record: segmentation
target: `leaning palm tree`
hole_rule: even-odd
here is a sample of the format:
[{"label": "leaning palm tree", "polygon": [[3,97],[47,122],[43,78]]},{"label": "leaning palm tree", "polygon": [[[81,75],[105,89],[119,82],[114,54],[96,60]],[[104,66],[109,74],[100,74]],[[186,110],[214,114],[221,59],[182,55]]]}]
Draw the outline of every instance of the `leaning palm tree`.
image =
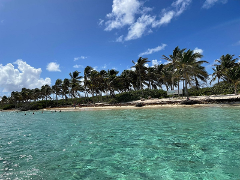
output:
[{"label": "leaning palm tree", "polygon": [[183,77],[185,81],[185,93],[187,97],[187,100],[189,97],[187,87],[188,83],[189,85],[193,77],[198,76],[205,76],[206,74],[205,69],[200,66],[204,63],[207,63],[207,61],[199,60],[197,60],[203,57],[203,55],[199,53],[194,53],[194,51],[189,49],[187,52],[183,52],[181,56],[179,57],[179,61],[177,61],[176,66],[177,69],[182,72]]}]

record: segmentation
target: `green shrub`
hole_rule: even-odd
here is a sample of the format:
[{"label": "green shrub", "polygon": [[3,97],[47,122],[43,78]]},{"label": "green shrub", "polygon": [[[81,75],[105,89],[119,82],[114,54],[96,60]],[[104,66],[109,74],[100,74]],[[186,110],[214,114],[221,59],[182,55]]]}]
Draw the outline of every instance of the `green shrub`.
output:
[{"label": "green shrub", "polygon": [[3,110],[7,110],[15,108],[15,105],[13,104],[8,104],[3,106]]},{"label": "green shrub", "polygon": [[163,90],[157,90],[143,89],[145,90],[131,91],[123,93],[117,94],[115,98],[116,100],[116,102],[126,102],[130,101],[139,100],[140,98],[144,98],[147,99],[149,97],[153,98],[157,98],[162,97],[160,98],[167,97],[167,92]]}]

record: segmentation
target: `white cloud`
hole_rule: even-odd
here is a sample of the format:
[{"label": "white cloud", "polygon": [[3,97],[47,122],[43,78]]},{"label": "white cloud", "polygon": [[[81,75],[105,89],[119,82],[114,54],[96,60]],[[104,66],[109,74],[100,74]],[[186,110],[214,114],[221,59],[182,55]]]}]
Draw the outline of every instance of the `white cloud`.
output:
[{"label": "white cloud", "polygon": [[174,15],[178,16],[182,14],[187,8],[190,4],[192,0],[178,0],[174,2],[173,1],[172,6],[176,8],[176,14]]},{"label": "white cloud", "polygon": [[106,25],[105,31],[112,31],[110,30],[117,28],[115,29],[121,28],[126,25],[131,25],[135,20],[135,14],[138,13],[141,3],[137,0],[113,0],[112,11],[111,13],[107,14],[107,18],[110,19],[105,23]]},{"label": "white cloud", "polygon": [[144,64],[145,67],[149,68],[149,64]]},{"label": "white cloud", "polygon": [[195,53],[203,54],[203,50],[198,48],[197,46],[194,50],[194,54]]},{"label": "white cloud", "polygon": [[136,68],[135,67],[131,67],[130,70],[135,71],[136,71]]},{"label": "white cloud", "polygon": [[159,18],[155,18],[158,16],[147,14],[153,9],[142,5],[145,3],[138,0],[113,0],[112,12],[106,15],[108,19],[105,24],[106,25],[105,30],[110,31],[114,29],[119,29],[125,27],[123,26],[128,26],[128,32],[126,36],[121,36],[117,38],[116,42],[123,42],[123,40],[127,41],[140,38],[142,37],[144,33],[149,33],[153,32],[151,28],[156,28],[162,25],[170,23],[173,18],[178,16],[182,14],[187,8],[190,4],[192,0],[177,0],[172,3],[170,7],[166,8],[169,10],[162,9],[162,16]]},{"label": "white cloud", "polygon": [[59,70],[59,64],[58,64],[54,62],[50,62],[47,66],[46,70],[47,69],[49,71],[54,72],[58,72],[56,71],[61,72],[60,68]]},{"label": "white cloud", "polygon": [[156,60],[152,60],[152,67],[156,66],[162,63],[160,62],[162,61],[158,61],[155,59]]},{"label": "white cloud", "polygon": [[166,44],[162,44],[162,45],[155,48],[149,49],[145,52],[139,54],[139,56],[141,56],[151,54],[159,51],[164,50],[164,49],[167,45]]},{"label": "white cloud", "polygon": [[81,57],[76,57],[75,56],[74,61],[76,61],[80,59],[86,59],[88,57],[84,56],[79,56]]},{"label": "white cloud", "polygon": [[202,7],[208,9],[212,7],[215,3],[220,2],[224,4],[227,3],[228,0],[206,0],[203,5]]},{"label": "white cloud", "polygon": [[161,25],[170,23],[171,19],[174,17],[175,13],[174,11],[169,11],[165,13],[164,14],[159,21],[154,21],[152,25],[153,28],[161,26]]},{"label": "white cloud", "polygon": [[116,39],[116,42],[123,42],[123,35],[122,35]]},{"label": "white cloud", "polygon": [[99,23],[98,23],[100,26],[103,25],[104,21],[105,20],[99,19]]},{"label": "white cloud", "polygon": [[74,65],[73,68],[84,68],[83,65]]},{"label": "white cloud", "polygon": [[[37,88],[41,88],[41,86],[47,84],[51,85],[51,79],[49,78],[40,78],[40,76],[42,72],[41,68],[36,69],[20,59],[18,60],[12,64],[13,63],[8,63],[8,64],[4,66],[0,63],[0,75],[1,73],[0,80],[0,88],[3,88],[3,92],[21,91],[22,88],[27,88],[32,89]],[[17,69],[15,69],[13,64],[17,64]]]},{"label": "white cloud", "polygon": [[144,33],[149,25],[151,25],[154,21],[155,19],[156,18],[149,15],[143,15],[139,18],[138,18],[137,22],[133,24],[130,26],[128,34],[126,38],[124,39],[127,41],[140,38]]}]

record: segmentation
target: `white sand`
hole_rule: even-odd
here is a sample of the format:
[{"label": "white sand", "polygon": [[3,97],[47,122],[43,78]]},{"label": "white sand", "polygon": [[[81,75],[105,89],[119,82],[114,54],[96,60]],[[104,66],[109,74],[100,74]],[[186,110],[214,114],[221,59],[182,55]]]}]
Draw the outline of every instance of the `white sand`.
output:
[{"label": "white sand", "polygon": [[[115,105],[109,106],[100,106],[100,105],[93,107],[95,106],[87,107],[75,107],[77,108],[71,107],[51,108],[44,109],[44,110],[53,111],[78,111],[82,111],[101,110],[122,109],[132,109],[151,108],[163,108],[168,107],[166,108],[172,107],[170,108],[185,107],[200,107],[205,106],[203,107],[210,106],[218,107],[221,106],[228,106],[228,104],[201,104],[189,105],[185,105],[177,104],[179,102],[186,100],[186,97],[179,97],[175,98],[170,98],[156,99],[158,98],[152,99],[147,99],[143,101],[139,100],[130,102],[128,106],[125,105],[121,106],[113,106]],[[226,95],[220,95],[200,96],[192,96],[191,95],[190,100],[196,100],[219,99],[223,99],[240,98],[240,95],[228,94]],[[141,102],[147,105],[144,106],[139,108],[140,107],[135,107],[135,104]],[[170,102],[174,102],[172,101],[176,102],[176,104],[168,104]],[[164,104],[157,104],[158,103],[166,103]],[[158,105],[150,105],[152,104],[156,104]]]}]

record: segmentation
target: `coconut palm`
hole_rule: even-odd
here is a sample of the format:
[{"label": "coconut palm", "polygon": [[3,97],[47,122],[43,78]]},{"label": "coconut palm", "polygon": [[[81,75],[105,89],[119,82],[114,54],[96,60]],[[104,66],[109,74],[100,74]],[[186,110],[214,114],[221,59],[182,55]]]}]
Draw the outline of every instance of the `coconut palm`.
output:
[{"label": "coconut palm", "polygon": [[213,71],[211,82],[210,80],[210,84],[217,79],[218,83],[217,81],[218,85],[221,78],[222,76],[223,78],[223,73],[222,69],[220,65],[215,65],[215,68],[212,68],[214,72]]},{"label": "coconut palm", "polygon": [[[238,58],[234,58],[234,55],[226,54],[227,55],[222,55],[219,60],[214,60],[220,64],[218,70],[220,70],[221,74],[219,72],[220,77],[224,80],[226,81],[230,81],[226,75],[227,72],[229,68],[231,68],[237,65],[236,60],[237,62]],[[215,64],[216,67],[219,65]]]},{"label": "coconut palm", "polygon": [[204,56],[199,53],[194,52],[194,51],[189,49],[187,52],[183,52],[176,63],[176,67],[178,70],[178,71],[182,72],[183,77],[185,81],[185,93],[187,97],[187,100],[189,97],[187,87],[188,83],[189,85],[193,79],[193,77],[201,77],[199,78],[205,77],[206,73],[205,69],[200,66],[204,63],[207,63],[207,61],[199,60],[197,60],[201,58]]},{"label": "coconut palm", "polygon": [[78,74],[82,73],[80,72],[76,70],[77,71],[72,72],[74,73],[69,73],[70,77],[71,77],[70,81],[71,91],[71,95],[74,97],[78,96],[77,95],[77,93],[80,89],[81,91],[80,79],[83,77]]},{"label": "coconut palm", "polygon": [[65,78],[63,81],[62,86],[62,94],[61,92],[62,96],[63,97],[65,98],[66,101],[67,97],[68,99],[67,94],[69,94],[69,91],[70,83],[69,79]]},{"label": "coconut palm", "polygon": [[[172,81],[171,86],[172,91],[174,88],[174,79],[177,77],[175,76],[180,77],[176,75],[180,74],[179,73],[175,73],[176,69],[176,64],[178,60],[179,62],[179,58],[183,55],[181,54],[187,49],[181,49],[178,46],[173,50],[173,54],[168,57],[164,55],[163,56],[163,60],[164,58],[166,60],[170,62],[165,66],[165,68],[169,68],[169,66],[171,70],[172,68],[172,72],[171,81]],[[179,82],[179,79],[178,80]]]},{"label": "coconut palm", "polygon": [[55,92],[57,103],[57,107],[58,105],[58,95],[60,95],[62,90],[62,80],[61,79],[57,79],[55,82],[55,84],[52,89],[53,89],[53,91]]},{"label": "coconut palm", "polygon": [[228,69],[225,74],[231,83],[234,85],[235,93],[237,96],[237,85],[239,84],[240,80],[240,65],[237,65],[233,67]]},{"label": "coconut palm", "polygon": [[145,66],[147,62],[151,62],[147,60],[149,59],[140,57],[139,58],[137,61],[138,62],[134,62],[132,59],[132,63],[135,65],[131,67],[136,69],[135,70],[135,71],[138,77],[139,86],[141,90],[143,89],[143,85],[142,84],[144,80],[145,80],[147,67]]},{"label": "coconut palm", "polygon": [[35,88],[33,91],[33,97],[34,101],[38,100],[41,96],[41,90],[39,88]]},{"label": "coconut palm", "polygon": [[43,98],[44,96],[46,100],[46,108],[47,106],[47,99],[52,97],[50,97],[50,96],[52,92],[52,91],[51,87],[47,84],[45,86],[44,84],[41,88],[41,93]]},{"label": "coconut palm", "polygon": [[91,71],[94,69],[90,66],[87,66],[84,70],[84,85],[85,97],[89,96],[88,95],[88,90],[87,89],[89,82]]}]

